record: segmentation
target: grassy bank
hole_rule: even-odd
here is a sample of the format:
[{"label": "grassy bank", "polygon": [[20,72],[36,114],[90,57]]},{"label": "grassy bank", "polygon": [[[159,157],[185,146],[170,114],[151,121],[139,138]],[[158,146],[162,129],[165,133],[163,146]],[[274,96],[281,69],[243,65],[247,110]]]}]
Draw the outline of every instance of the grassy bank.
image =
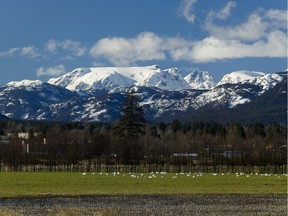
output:
[{"label": "grassy bank", "polygon": [[109,195],[126,194],[208,194],[287,194],[287,175],[277,175],[235,174],[194,174],[156,173],[152,174],[106,173],[86,173],[84,176],[83,173],[61,172],[0,172],[0,197],[34,196],[53,195],[98,195],[105,194]]}]

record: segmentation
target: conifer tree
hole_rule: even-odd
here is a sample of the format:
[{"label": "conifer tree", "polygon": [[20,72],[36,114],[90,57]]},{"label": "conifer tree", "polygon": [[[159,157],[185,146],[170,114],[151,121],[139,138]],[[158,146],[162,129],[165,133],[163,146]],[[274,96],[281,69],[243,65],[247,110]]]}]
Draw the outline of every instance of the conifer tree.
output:
[{"label": "conifer tree", "polygon": [[121,115],[114,128],[113,129],[113,134],[117,137],[119,141],[120,147],[119,153],[120,153],[124,163],[129,164],[133,163],[138,163],[140,158],[141,151],[141,147],[139,144],[139,138],[145,134],[145,120],[143,108],[140,106],[137,95],[133,89],[129,92],[128,96],[124,102],[123,106],[121,110]]}]

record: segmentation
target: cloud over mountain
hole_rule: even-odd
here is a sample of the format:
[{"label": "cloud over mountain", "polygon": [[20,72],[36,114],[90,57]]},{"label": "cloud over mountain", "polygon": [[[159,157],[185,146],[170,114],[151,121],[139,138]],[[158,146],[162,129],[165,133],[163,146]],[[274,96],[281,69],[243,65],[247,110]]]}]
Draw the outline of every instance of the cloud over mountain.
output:
[{"label": "cloud over mountain", "polygon": [[121,37],[103,38],[101,39],[91,48],[90,53],[93,57],[103,57],[107,59],[115,65],[129,65],[133,64],[138,61],[155,60],[163,60],[166,58],[163,47],[163,39],[151,32],[143,32],[139,34],[134,38],[125,38]]},{"label": "cloud over mountain", "polygon": [[59,65],[55,67],[44,68],[46,67],[41,67],[36,70],[36,73],[38,77],[43,76],[59,76],[65,73],[65,67],[63,65]]}]

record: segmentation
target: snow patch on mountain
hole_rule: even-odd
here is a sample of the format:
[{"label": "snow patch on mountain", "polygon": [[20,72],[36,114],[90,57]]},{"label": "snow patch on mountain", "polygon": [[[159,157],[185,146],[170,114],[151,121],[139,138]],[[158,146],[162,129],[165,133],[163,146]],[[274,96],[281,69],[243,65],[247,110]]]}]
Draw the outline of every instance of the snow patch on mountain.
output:
[{"label": "snow patch on mountain", "polygon": [[250,102],[251,100],[247,98],[244,98],[240,96],[235,94],[235,95],[231,97],[228,107],[229,108],[233,108],[241,104],[244,104]]}]

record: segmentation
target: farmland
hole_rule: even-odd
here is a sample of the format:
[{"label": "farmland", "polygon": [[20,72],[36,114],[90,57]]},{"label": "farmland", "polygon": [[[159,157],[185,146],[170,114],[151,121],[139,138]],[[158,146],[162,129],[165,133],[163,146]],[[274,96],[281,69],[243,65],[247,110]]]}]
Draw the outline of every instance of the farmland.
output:
[{"label": "farmland", "polygon": [[0,172],[0,207],[3,215],[40,215],[44,213],[49,215],[77,215],[81,214],[94,215],[179,215],[201,214],[212,215],[225,215],[225,213],[236,215],[242,213],[250,214],[257,212],[262,215],[286,215],[286,199],[287,175],[281,174],[208,173],[166,173],[162,172],[148,173],[107,173],[53,172]]},{"label": "farmland", "polygon": [[[37,131],[37,136],[27,134],[27,139],[19,137],[17,133],[5,140],[0,152],[0,215],[135,215],[256,215],[286,215],[287,191],[287,181],[286,130],[281,127],[263,127],[234,125],[202,124],[195,124],[187,128],[179,125],[178,129],[170,125],[147,126],[145,135],[137,138],[126,137],[125,140],[113,136],[113,126],[82,125],[43,125],[39,127],[28,125],[25,131]],[[15,126],[8,124],[3,128],[4,132],[14,131]],[[27,126],[16,123],[21,129]],[[258,134],[259,127],[263,133]]]},{"label": "farmland", "polygon": [[124,194],[129,195],[138,194],[286,194],[287,180],[287,176],[283,174],[269,174],[217,173],[206,174],[202,173],[117,173],[97,173],[47,172],[2,172],[0,175],[1,180],[0,185],[0,197],[7,197],[32,196],[59,195],[69,196],[86,195],[111,195]]}]

